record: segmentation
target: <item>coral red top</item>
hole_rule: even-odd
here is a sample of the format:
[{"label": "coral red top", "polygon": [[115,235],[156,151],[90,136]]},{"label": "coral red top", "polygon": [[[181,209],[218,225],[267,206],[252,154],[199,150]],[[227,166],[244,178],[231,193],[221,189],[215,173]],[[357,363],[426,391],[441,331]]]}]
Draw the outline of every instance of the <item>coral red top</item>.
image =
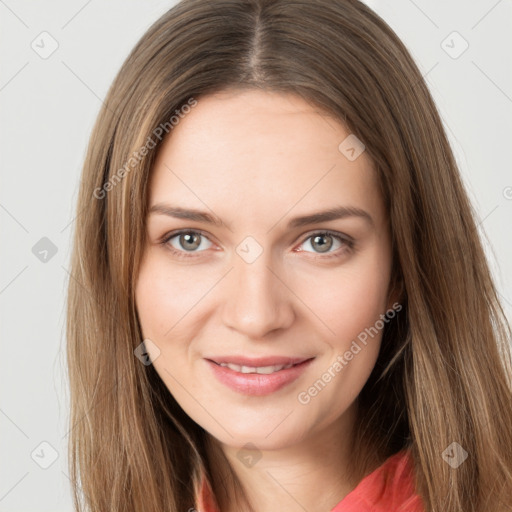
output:
[{"label": "coral red top", "polygon": [[[408,451],[402,450],[389,458],[379,467],[360,481],[358,485],[337,504],[330,512],[425,512],[421,498],[414,491],[414,478],[412,462]],[[196,500],[196,508],[198,512],[219,512],[214,500],[210,486],[205,482],[199,495]]]}]

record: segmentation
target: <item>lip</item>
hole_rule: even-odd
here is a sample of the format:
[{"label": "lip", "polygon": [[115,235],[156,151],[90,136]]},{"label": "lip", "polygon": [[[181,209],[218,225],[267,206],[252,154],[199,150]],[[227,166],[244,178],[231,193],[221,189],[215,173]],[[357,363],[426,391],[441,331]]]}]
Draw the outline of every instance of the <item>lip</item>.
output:
[{"label": "lip", "polygon": [[241,366],[257,367],[294,364],[294,365],[305,361],[312,358],[310,357],[305,357],[301,358],[297,357],[277,356],[257,357],[251,357],[227,355],[225,356],[221,356],[209,357],[208,359],[218,364],[223,363],[235,364]]},{"label": "lip", "polygon": [[[290,384],[300,377],[315,358],[266,357],[260,358],[251,358],[235,356],[227,356],[213,359],[204,359],[217,379],[217,380],[231,389],[241,394],[255,396],[262,396],[270,394]],[[223,367],[217,364],[221,362],[253,367],[294,364],[294,366],[270,374],[244,373],[235,371],[227,367]]]}]

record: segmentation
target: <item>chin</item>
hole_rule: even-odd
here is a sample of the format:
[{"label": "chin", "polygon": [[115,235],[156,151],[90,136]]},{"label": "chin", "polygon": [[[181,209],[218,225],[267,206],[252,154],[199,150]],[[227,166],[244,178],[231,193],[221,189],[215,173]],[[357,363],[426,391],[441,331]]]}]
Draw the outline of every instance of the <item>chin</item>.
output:
[{"label": "chin", "polygon": [[246,416],[237,423],[227,422],[223,425],[226,430],[218,425],[205,425],[203,428],[222,444],[239,449],[243,448],[249,443],[261,450],[275,450],[287,448],[302,441],[307,435],[309,429],[304,427],[304,422],[300,422],[300,427],[297,423],[297,417],[293,418],[293,412],[288,419],[285,415],[281,415],[279,419],[259,418],[250,418]]}]

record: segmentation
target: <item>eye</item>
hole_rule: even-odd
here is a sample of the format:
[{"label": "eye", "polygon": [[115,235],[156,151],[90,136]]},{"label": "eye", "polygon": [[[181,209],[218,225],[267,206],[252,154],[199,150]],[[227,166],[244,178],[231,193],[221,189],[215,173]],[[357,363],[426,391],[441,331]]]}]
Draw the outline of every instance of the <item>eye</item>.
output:
[{"label": "eye", "polygon": [[[323,230],[312,234],[305,238],[299,247],[305,246],[306,248],[295,249],[296,252],[312,252],[317,255],[323,256],[324,258],[335,257],[340,257],[354,250],[354,242],[349,236],[327,230]],[[189,229],[183,229],[181,230],[172,232],[164,236],[160,243],[165,246],[176,256],[180,258],[187,258],[199,256],[200,253],[212,247],[212,243],[205,234],[200,231]],[[306,247],[313,248],[311,251]]]},{"label": "eye", "polygon": [[303,241],[301,245],[307,247],[312,247],[312,251],[305,249],[299,249],[299,251],[313,252],[317,254],[328,254],[334,256],[339,255],[335,252],[340,248],[342,254],[353,249],[354,243],[352,239],[337,233],[327,230],[314,233],[310,235]]},{"label": "eye", "polygon": [[[188,257],[187,253],[192,253],[201,252],[206,249],[210,248],[212,244],[205,235],[198,231],[192,230],[182,230],[180,231],[171,233],[162,240],[162,244],[167,245],[173,252],[179,256]],[[208,243],[204,243],[205,239]]]}]

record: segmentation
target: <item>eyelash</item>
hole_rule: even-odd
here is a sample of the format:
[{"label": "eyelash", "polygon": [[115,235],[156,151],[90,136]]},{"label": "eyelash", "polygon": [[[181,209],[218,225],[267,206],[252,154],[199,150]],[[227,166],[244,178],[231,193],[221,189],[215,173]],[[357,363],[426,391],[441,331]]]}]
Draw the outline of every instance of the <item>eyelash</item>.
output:
[{"label": "eyelash", "polygon": [[[353,239],[330,230],[321,230],[313,233],[304,238],[300,244],[301,245],[308,240],[316,236],[323,235],[331,236],[341,242],[345,247],[341,248],[334,252],[328,253],[324,256],[319,253],[315,253],[319,256],[314,257],[324,260],[331,258],[338,258],[343,256],[347,253],[353,252],[355,243]],[[208,239],[205,233],[199,230],[183,229],[166,234],[160,242],[161,244],[169,249],[173,255],[179,258],[192,258],[199,257],[199,255],[192,252],[181,251],[176,249],[169,244],[170,240],[182,234],[197,234]],[[303,252],[310,252],[308,251],[300,251]],[[205,251],[199,251],[200,253]]]}]

